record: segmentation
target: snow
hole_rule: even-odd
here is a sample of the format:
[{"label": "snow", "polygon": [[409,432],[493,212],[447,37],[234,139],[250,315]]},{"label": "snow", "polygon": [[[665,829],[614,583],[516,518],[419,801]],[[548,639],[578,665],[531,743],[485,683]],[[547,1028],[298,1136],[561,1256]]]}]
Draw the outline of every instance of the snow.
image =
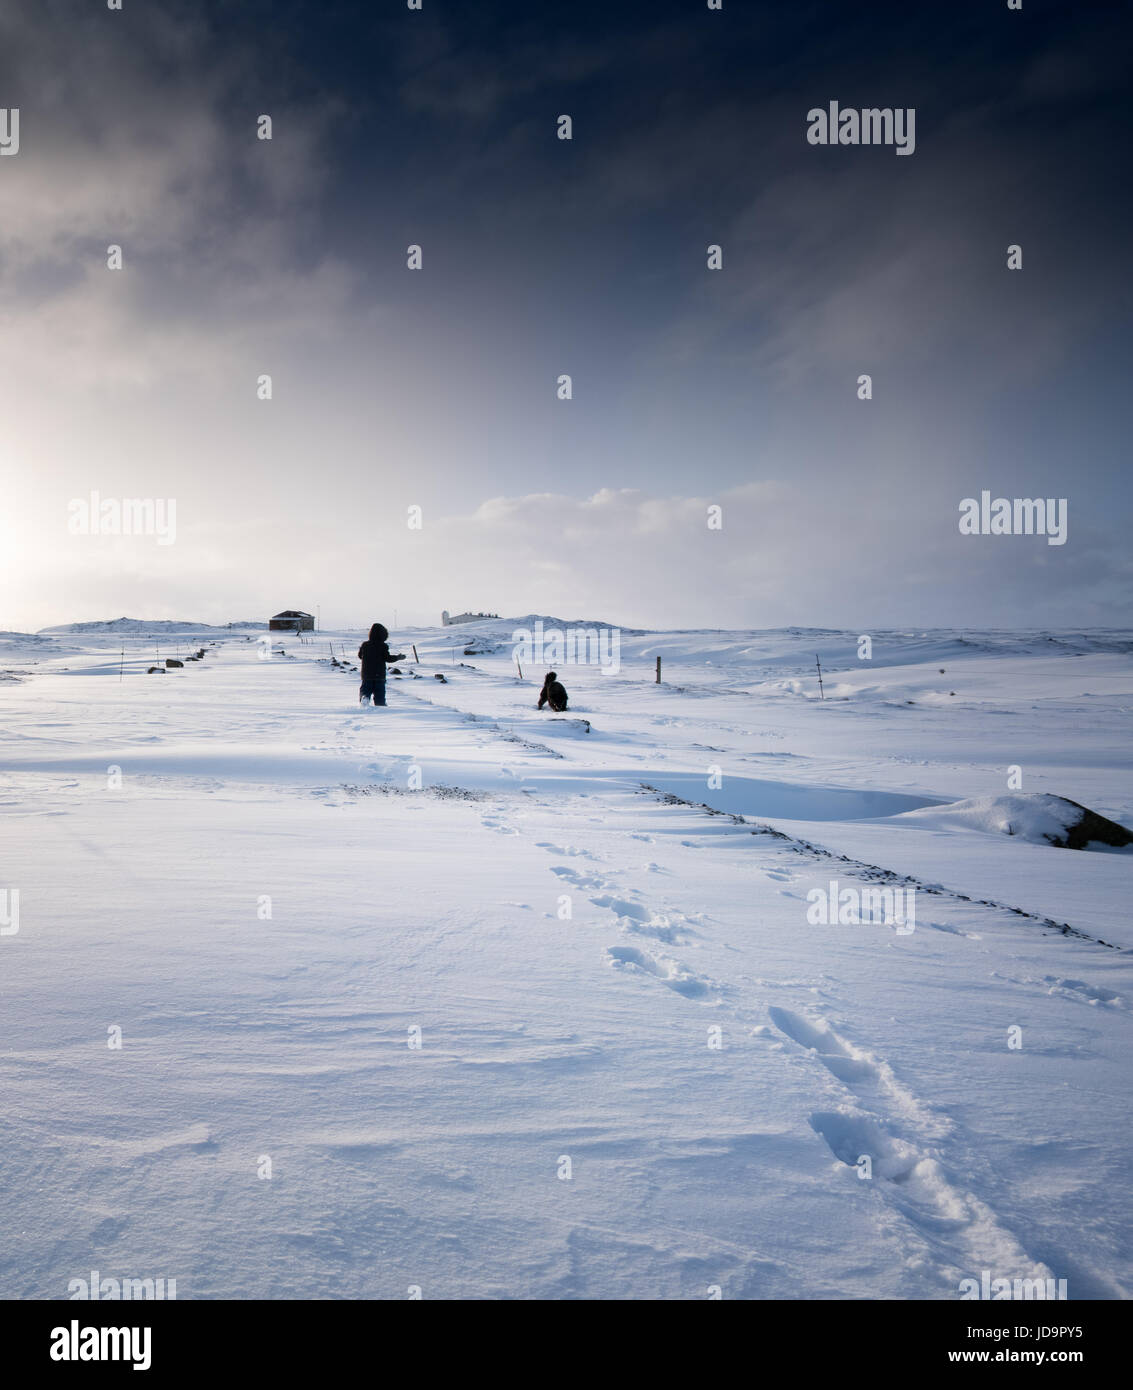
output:
[{"label": "snow", "polygon": [[[858,634],[829,631],[623,633],[621,671],[557,665],[572,700],[563,718],[535,711],[541,670],[515,675],[510,635],[535,619],[470,624],[451,629],[394,632],[394,649],[420,652],[390,684],[388,709],[358,708],[355,673],[331,667],[330,651],[352,660],[362,633],[275,634],[269,661],[257,630],[91,625],[1,637],[0,727],[0,891],[19,889],[19,932],[0,937],[0,1004],[7,1019],[0,1173],[7,1204],[0,1296],[65,1297],[68,1280],[88,1275],[177,1278],[178,1297],[429,1297],[703,1298],[714,1284],[728,1297],[956,1298],[963,1277],[1066,1277],[1070,1298],[1129,1296],[1133,1282],[1128,1146],[1133,854],[1068,852],[1042,840],[1063,796],[1130,826],[1131,633],[873,633],[873,661],[857,660]],[[916,930],[808,923],[807,894],[836,880],[842,887],[901,881],[918,886]],[[147,666],[203,645],[205,660],[150,677]],[[821,655],[827,699],[819,700],[814,655]],[[1008,792],[1009,767],[1022,768],[1022,792]]]},{"label": "snow", "polygon": [[253,627],[266,628],[266,622],[219,626],[174,620],[158,620],[134,619],[123,616],[117,619],[70,623],[42,629],[39,635],[113,633],[140,636],[227,632],[230,627]]},{"label": "snow", "polygon": [[1019,794],[981,797],[958,801],[939,808],[911,810],[903,813],[925,827],[969,829],[985,833],[1013,835],[1032,842],[1054,844],[1065,840],[1067,831],[1079,821],[1082,809],[1062,798],[1047,793],[1038,795]]}]

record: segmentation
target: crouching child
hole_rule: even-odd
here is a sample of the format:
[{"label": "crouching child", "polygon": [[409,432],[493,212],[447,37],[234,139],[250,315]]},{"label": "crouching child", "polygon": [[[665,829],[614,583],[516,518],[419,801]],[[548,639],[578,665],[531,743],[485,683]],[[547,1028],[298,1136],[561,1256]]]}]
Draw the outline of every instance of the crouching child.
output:
[{"label": "crouching child", "polygon": [[541,711],[546,704],[553,711],[559,713],[564,712],[567,708],[567,692],[557,678],[557,673],[550,671],[546,676],[538,701],[537,708]]}]

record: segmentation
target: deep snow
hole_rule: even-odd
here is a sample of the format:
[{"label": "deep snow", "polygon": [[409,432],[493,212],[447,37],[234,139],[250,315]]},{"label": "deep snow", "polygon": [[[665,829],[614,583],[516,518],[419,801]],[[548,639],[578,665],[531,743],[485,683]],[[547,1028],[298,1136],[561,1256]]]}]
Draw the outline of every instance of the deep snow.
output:
[{"label": "deep snow", "polygon": [[[1128,1154],[1133,854],[1069,851],[997,830],[1011,766],[1021,769],[1023,797],[1051,792],[1133,825],[1129,771],[1133,641],[1127,633],[873,634],[873,660],[857,660],[858,633],[623,633],[621,672],[558,666],[572,699],[563,719],[534,710],[541,670],[518,679],[509,654],[514,621],[392,634],[396,649],[421,653],[390,681],[389,709],[358,709],[355,674],[330,666],[330,650],[351,660],[362,634],[277,635],[265,661],[261,632],[124,630],[0,636],[0,890],[19,890],[19,932],[0,937],[0,995],[7,1024],[0,1161],[6,1211],[0,1296],[65,1297],[71,1278],[176,1277],[179,1298],[280,1296],[471,1297],[727,1297],[956,1297],[963,1277],[1065,1277],[1071,1297],[1124,1297],[1133,1285]],[[808,892],[896,880],[918,887],[916,930],[808,922]],[[145,668],[208,642],[206,660],[157,676]],[[814,653],[820,653],[828,699],[818,700]],[[982,798],[987,815],[954,808]]]}]

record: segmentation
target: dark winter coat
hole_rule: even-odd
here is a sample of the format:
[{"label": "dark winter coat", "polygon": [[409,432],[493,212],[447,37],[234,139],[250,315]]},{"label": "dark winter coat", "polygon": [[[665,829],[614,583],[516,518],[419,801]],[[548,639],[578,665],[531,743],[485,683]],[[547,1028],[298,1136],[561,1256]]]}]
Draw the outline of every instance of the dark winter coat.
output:
[{"label": "dark winter coat", "polygon": [[388,643],[384,641],[365,640],[359,648],[358,655],[361,662],[361,680],[385,682],[386,677],[386,666],[403,659],[403,654],[391,655]]},{"label": "dark winter coat", "polygon": [[564,712],[567,707],[567,692],[559,681],[548,678],[541,689],[537,708],[541,710],[546,703],[555,712]]}]

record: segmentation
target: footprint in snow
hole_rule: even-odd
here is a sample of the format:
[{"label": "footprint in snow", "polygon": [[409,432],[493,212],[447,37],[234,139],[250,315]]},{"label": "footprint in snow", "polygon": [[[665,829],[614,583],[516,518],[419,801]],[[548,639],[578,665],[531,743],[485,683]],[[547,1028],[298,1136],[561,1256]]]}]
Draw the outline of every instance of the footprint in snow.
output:
[{"label": "footprint in snow", "polygon": [[484,827],[491,829],[501,834],[512,835],[518,835],[519,831],[514,827],[507,823],[491,817],[483,817],[481,823]]},{"label": "footprint in snow", "polygon": [[673,921],[669,916],[655,913],[643,905],[608,895],[591,898],[593,905],[607,908],[616,914],[624,930],[634,934],[650,936],[670,944],[683,945],[698,935],[682,920]]},{"label": "footprint in snow", "polygon": [[973,940],[983,940],[979,934],[946,924],[935,922],[929,922],[922,924],[929,928],[944,933]]},{"label": "footprint in snow", "polygon": [[602,889],[608,885],[599,877],[582,873],[570,867],[557,865],[552,867],[550,871],[561,879],[581,889]]},{"label": "footprint in snow", "polygon": [[822,1063],[840,1080],[848,1084],[876,1080],[879,1071],[868,1055],[847,1043],[824,1022],[812,1022],[784,1008],[773,1006],[767,1011],[773,1023],[779,1030],[801,1046],[814,1052]]},{"label": "footprint in snow", "polygon": [[678,962],[666,957],[655,957],[644,951],[634,947],[611,947],[606,949],[612,965],[616,968],[644,973],[655,978],[684,997],[713,1003],[711,982],[689,970]]},{"label": "footprint in snow", "polygon": [[620,917],[627,917],[641,922],[650,920],[651,915],[649,910],[641,905],[625,899],[606,895],[592,898],[591,902],[596,906],[608,908]]},{"label": "footprint in snow", "polygon": [[1042,983],[1048,986],[1048,993],[1080,998],[1091,1005],[1112,1005],[1119,1008],[1124,1008],[1123,999],[1119,994],[1103,987],[1093,986],[1081,980],[1063,978],[1047,975],[1042,978]]}]

